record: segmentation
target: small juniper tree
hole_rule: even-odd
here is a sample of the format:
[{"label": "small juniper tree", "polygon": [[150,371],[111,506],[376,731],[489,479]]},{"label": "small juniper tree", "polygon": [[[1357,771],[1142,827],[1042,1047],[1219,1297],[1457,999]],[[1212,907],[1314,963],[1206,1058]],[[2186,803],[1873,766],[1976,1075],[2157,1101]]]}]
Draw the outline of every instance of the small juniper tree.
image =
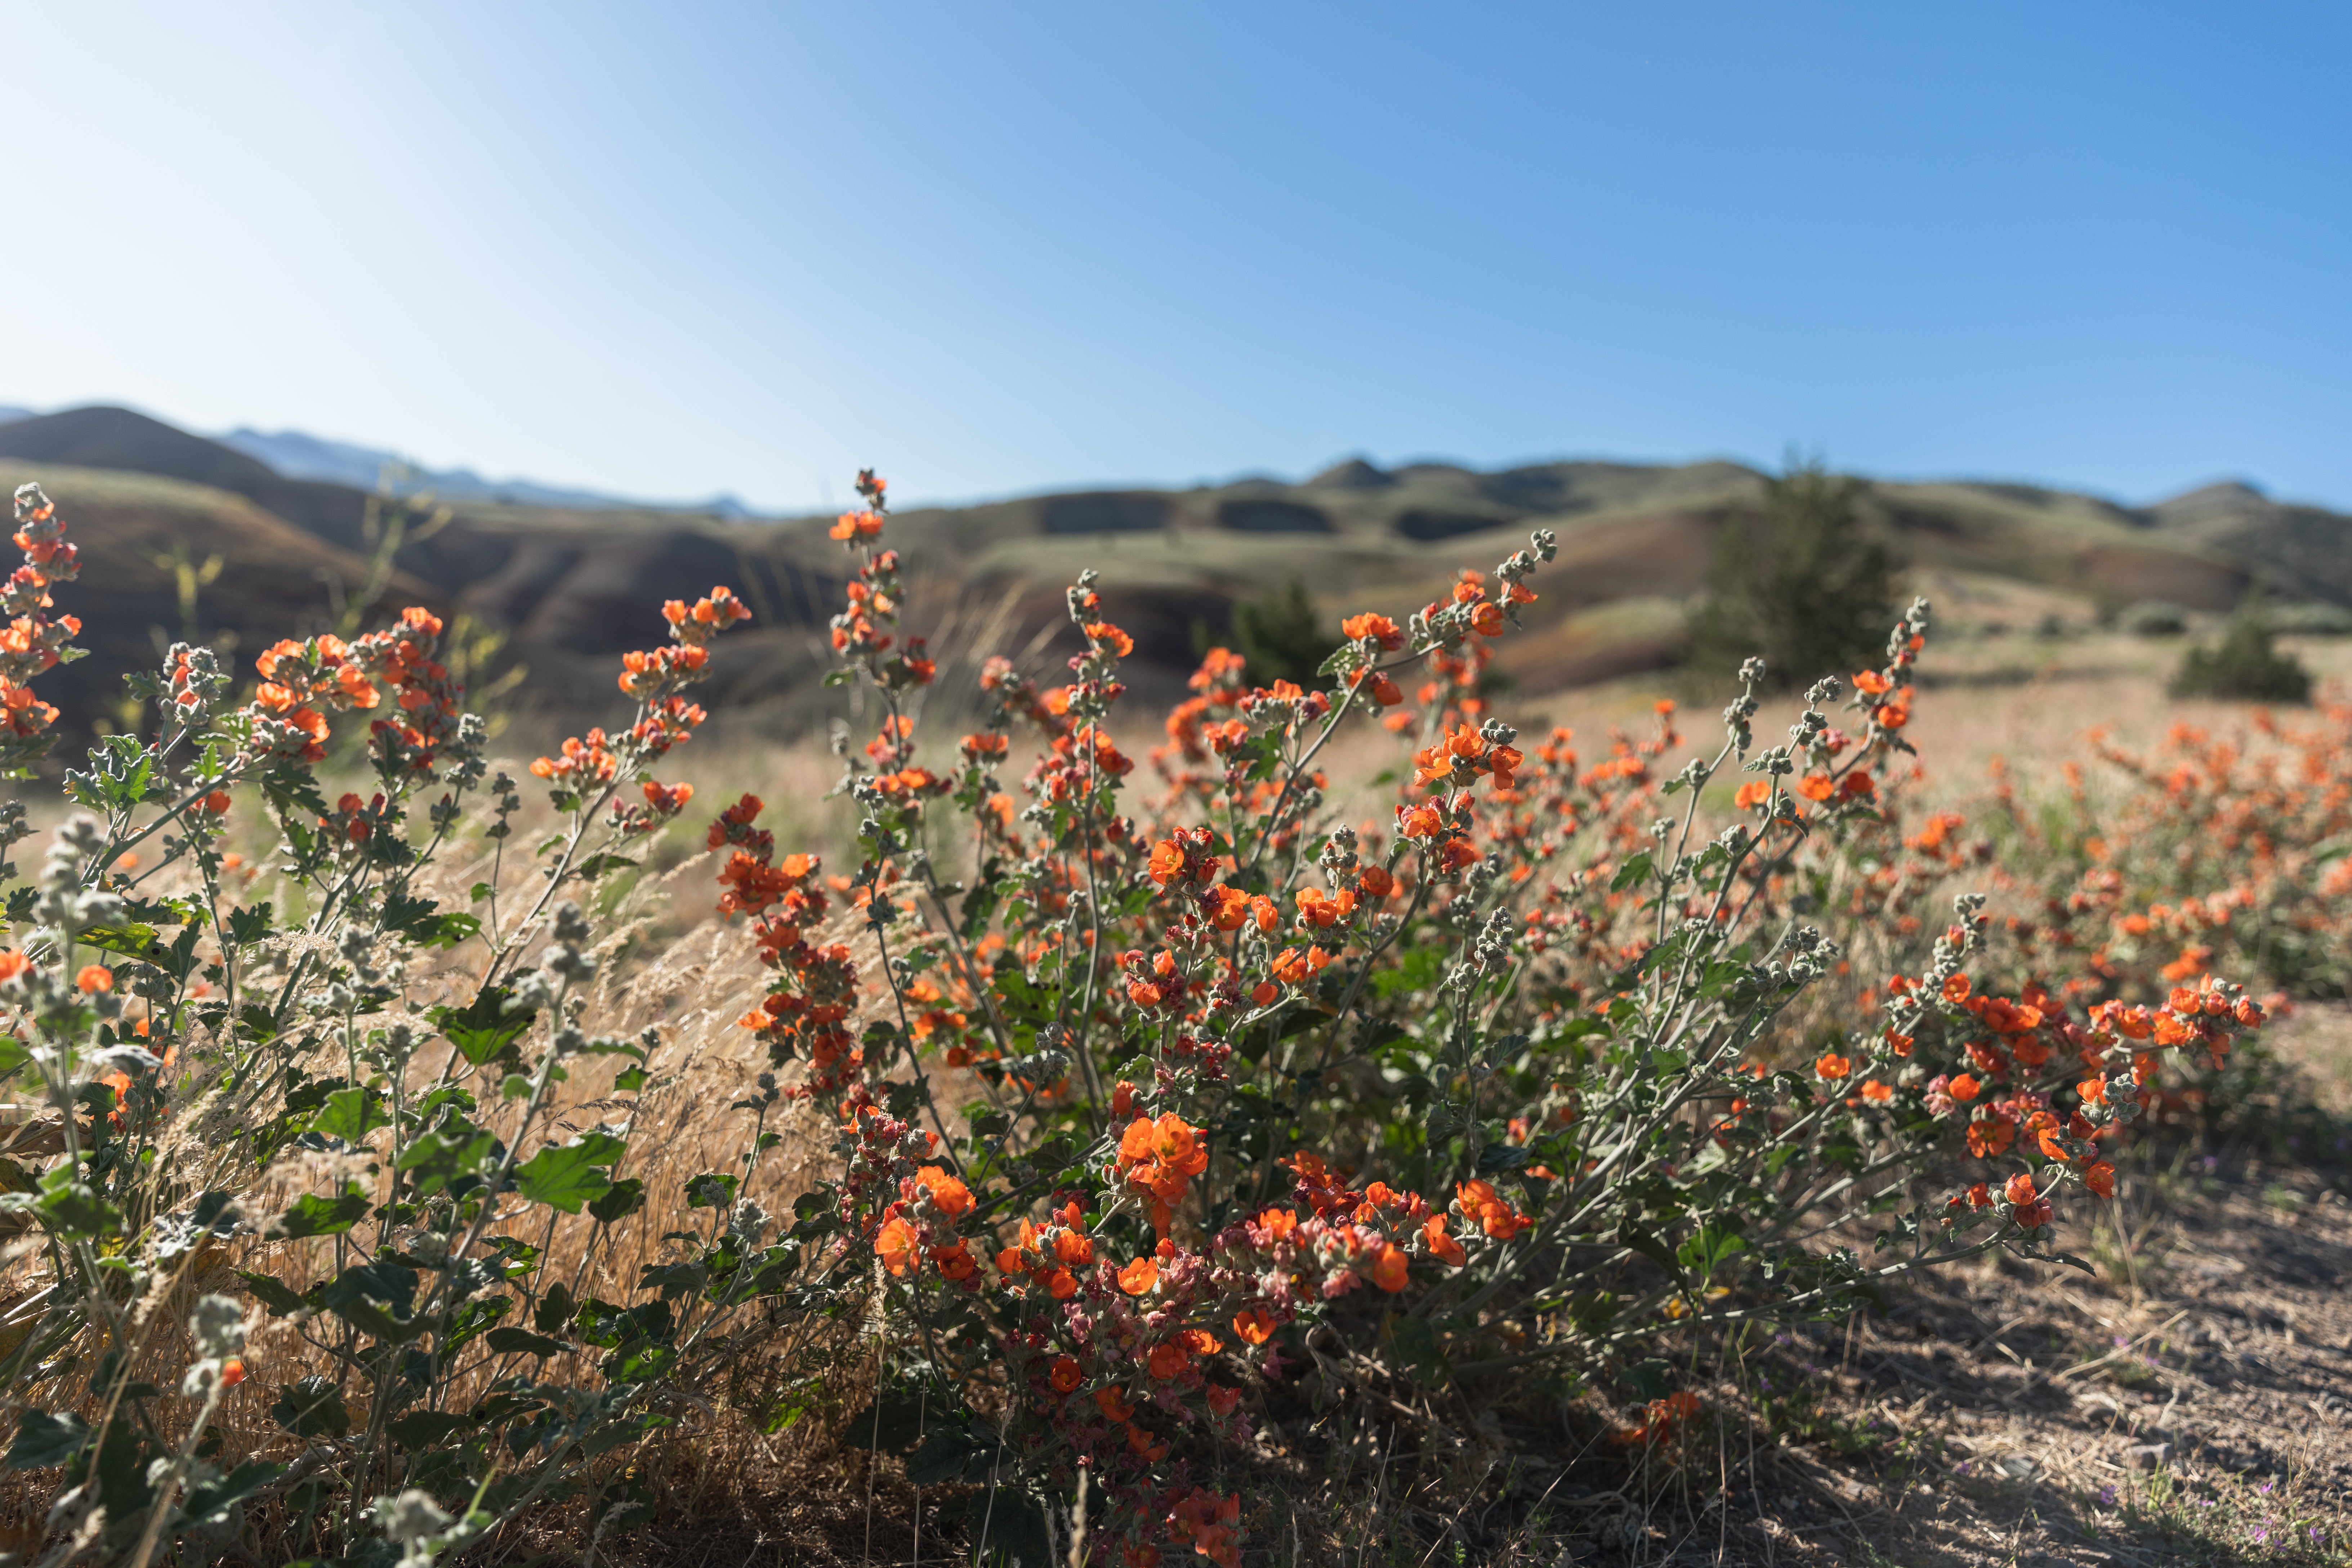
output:
[{"label": "small juniper tree", "polygon": [[1309,687],[1315,682],[1317,669],[1341,640],[1337,632],[1324,625],[1302,580],[1293,576],[1281,589],[1234,605],[1232,622],[1234,649],[1244,657],[1253,679],[1268,684],[1279,679]]},{"label": "small juniper tree", "polygon": [[2272,632],[2259,601],[2251,599],[2231,619],[2217,647],[2193,646],[2187,650],[2170,685],[2171,695],[2298,705],[2310,702],[2312,676],[2297,658],[2273,647]]},{"label": "small juniper tree", "polygon": [[1707,673],[1734,670],[1751,656],[1762,655],[1773,683],[1801,688],[1826,674],[1849,674],[1883,656],[1884,628],[1893,617],[1898,565],[1885,545],[1869,536],[1858,505],[1859,483],[1814,463],[1795,464],[1783,476],[1769,479],[1760,520],[1734,520],[1724,528],[1716,545],[1707,595],[1690,621],[1692,663]]}]

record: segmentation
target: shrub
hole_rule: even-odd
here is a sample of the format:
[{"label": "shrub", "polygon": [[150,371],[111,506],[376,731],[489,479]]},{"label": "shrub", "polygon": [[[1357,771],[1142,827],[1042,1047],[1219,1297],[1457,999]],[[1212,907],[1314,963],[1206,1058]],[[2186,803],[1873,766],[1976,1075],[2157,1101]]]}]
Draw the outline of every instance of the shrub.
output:
[{"label": "shrub", "polygon": [[2189,613],[2183,606],[2165,601],[2147,600],[2137,602],[2124,608],[2117,616],[2117,626],[2130,635],[2147,637],[2167,637],[2183,635],[2189,627]]},{"label": "shrub", "polygon": [[1895,613],[1896,565],[1888,549],[1866,533],[1859,505],[1860,484],[1813,465],[1800,465],[1767,481],[1764,511],[1756,526],[1734,518],[1718,534],[1706,599],[1691,619],[1692,661],[1701,671],[1727,675],[1753,656],[1762,656],[1773,687],[1796,687],[1866,665]]},{"label": "shrub", "polygon": [[[992,721],[947,748],[924,734],[912,702],[934,665],[897,623],[905,591],[877,478],[832,531],[855,558],[832,645],[881,720],[841,782],[863,815],[847,876],[776,845],[748,795],[709,823],[723,912],[768,979],[741,1025],[772,1060],[710,1122],[741,1120],[737,1157],[670,1183],[644,1117],[668,1081],[661,1032],[609,1028],[642,846],[694,797],[654,773],[704,717],[686,695],[741,606],[725,589],[667,609],[670,641],[622,661],[636,719],[533,763],[558,829],[523,845],[521,783],[492,770],[421,609],[366,636],[277,644],[246,702],[209,652],[181,646],[137,686],[152,728],[110,738],[66,784],[79,807],[7,908],[8,1064],[47,1108],[54,1145],[0,1202],[32,1228],[0,1369],[24,1416],[7,1463],[58,1476],[52,1530],[110,1562],[219,1552],[247,1506],[272,1509],[287,1553],[418,1564],[473,1548],[555,1498],[583,1499],[600,1535],[644,1516],[630,1452],[717,1403],[772,1429],[810,1415],[904,1455],[916,1484],[968,1483],[974,1543],[1040,1560],[1080,1468],[1111,1503],[1090,1538],[1096,1559],[1147,1568],[1169,1550],[1238,1561],[1237,1444],[1305,1385],[1396,1395],[1536,1387],[1570,1398],[1634,1455],[1675,1453],[1704,1409],[1678,1375],[1717,1335],[1791,1316],[1838,1315],[1910,1269],[2000,1249],[2056,1260],[2059,1213],[2112,1181],[2105,1151],[2190,1061],[2215,1069],[2263,1013],[2232,984],[2194,971],[2143,1000],[2065,950],[2003,982],[1954,818],[1903,828],[1923,601],[1850,682],[1819,681],[1783,744],[1758,743],[1761,663],[1746,665],[1718,746],[1677,766],[1675,706],[1644,735],[1522,737],[1481,696],[1481,672],[1555,548],[1549,533],[1401,621],[1364,611],[1309,682],[1254,683],[1244,657],[1211,649],[1143,773],[1114,731],[1131,647],[1089,572],[1069,588],[1070,680],[1045,689],[1000,658],[983,668]],[[52,508],[26,487],[0,664],[11,767],[30,763],[55,716],[29,689],[77,629],[48,601],[76,565]],[[1348,823],[1318,765],[1343,725],[1377,717],[1415,750],[1391,811]],[[276,1444],[228,1452],[210,1430],[240,1384],[269,1375]],[[813,1113],[832,1141],[815,1179],[780,1188],[775,1123]],[[317,772],[358,718],[372,792],[329,798]],[[223,848],[233,812],[260,810],[278,845],[267,881]],[[467,909],[440,907],[427,868],[479,868]],[[589,1264],[645,1256],[633,1286]],[[778,1232],[755,1187],[793,1212]],[[0,837],[33,831],[12,802]]]},{"label": "shrub", "polygon": [[[687,1204],[713,1213],[630,1301],[597,1300],[553,1268],[639,1211],[646,1184],[624,1176],[656,1033],[624,1038],[583,1028],[600,961],[586,912],[628,875],[635,848],[692,798],[651,772],[705,717],[683,694],[706,672],[710,638],[749,612],[723,588],[696,605],[669,605],[669,643],[626,658],[620,683],[637,709],[626,731],[592,731],[536,763],[561,825],[533,849],[509,848],[520,785],[485,763],[482,730],[439,658],[442,622],[421,608],[367,636],[283,641],[262,653],[248,701],[208,650],[178,644],[132,689],[152,716],[147,733],[109,736],[64,783],[74,814],[5,907],[18,944],[0,952],[5,1066],[47,1117],[14,1145],[44,1158],[5,1164],[3,1207],[41,1242],[19,1269],[0,1369],[22,1418],[6,1466],[63,1468],[49,1529],[79,1554],[146,1564],[181,1541],[234,1546],[246,1505],[262,1498],[299,1516],[289,1539],[355,1558],[428,1562],[554,1496],[600,1485],[599,1457],[666,1421],[668,1392],[722,1361],[730,1314],[791,1269],[754,1207],[732,1200],[764,1147],[755,1131],[740,1167],[689,1182]],[[0,697],[11,723],[4,761],[23,778],[58,716],[26,683],[72,653],[73,617],[50,612],[78,563],[52,506],[30,485],[16,497],[24,564],[7,581]],[[289,1461],[220,1453],[224,1399],[285,1363],[268,1415],[297,1445]],[[280,843],[266,900],[224,840],[237,811],[266,812]],[[462,843],[483,853],[474,914],[424,895],[426,872]],[[604,1079],[605,1120],[582,1131],[551,1125],[556,1086],[592,1071]],[[334,744],[355,750],[374,787],[329,801],[315,771]],[[257,1362],[246,1302],[194,1284],[220,1276],[286,1327]],[[32,833],[20,802],[0,812],[0,848]],[[463,945],[467,964],[435,973],[429,955]]]},{"label": "shrub", "polygon": [[2217,647],[2193,646],[2186,651],[2169,687],[2172,694],[2271,703],[2305,704],[2310,701],[2312,682],[2309,672],[2293,655],[2278,652],[2258,605],[2233,616]]},{"label": "shrub", "polygon": [[1319,665],[1333,647],[1334,636],[1321,618],[1302,581],[1293,576],[1277,591],[1235,604],[1231,620],[1234,647],[1266,681],[1281,679],[1302,685],[1313,682]]},{"label": "shrub", "polygon": [[[1320,1382],[1644,1389],[1651,1400],[1621,1440],[1670,1445],[1700,1407],[1660,1353],[1701,1335],[1781,1315],[1834,1314],[1910,1268],[2003,1247],[2051,1258],[2056,1199],[2112,1182],[2099,1143],[2150,1103],[2165,1050],[2220,1059],[2263,1010],[2222,981],[2179,987],[2151,1006],[1974,986],[1989,920],[1973,894],[1934,927],[1914,912],[1958,864],[1936,825],[1905,841],[1894,803],[1928,612],[1917,603],[1855,685],[1851,736],[1832,726],[1822,681],[1785,745],[1758,748],[1750,727],[1765,670],[1749,662],[1719,751],[1666,775],[1674,714],[1585,758],[1564,730],[1528,747],[1475,696],[1477,668],[1554,547],[1549,534],[1409,618],[1350,616],[1321,690],[1251,685],[1244,659],[1212,649],[1152,759],[1161,790],[1138,804],[1111,725],[1129,645],[1087,574],[1069,590],[1073,680],[1046,691],[994,665],[995,724],[963,739],[948,772],[922,768],[887,663],[896,629],[861,606],[898,600],[879,494],[840,529],[877,591],[854,599],[835,643],[885,702],[880,733],[842,784],[867,810],[851,900],[877,951],[882,1002],[854,1029],[841,950],[816,944],[801,898],[814,868],[754,844],[730,863],[730,884],[772,889],[754,931],[778,978],[747,1023],[843,1127],[841,1172],[819,1184],[812,1219],[852,1259],[876,1257],[887,1369],[874,1406],[850,1425],[907,1452],[912,1479],[984,1481],[973,1515],[1035,1539],[1081,1467],[1110,1497],[1126,1560],[1149,1563],[1170,1544],[1234,1562],[1236,1507],[1220,1461],[1305,1369]],[[1391,819],[1334,822],[1315,763],[1344,721],[1381,710],[1423,742]],[[1919,1184],[1948,1142],[2004,1171],[1938,1194]],[[1017,805],[999,775],[1021,728],[1044,743]],[[1701,826],[1702,792],[1741,776],[1720,829]],[[1416,662],[1433,673],[1413,714],[1391,673]],[[1849,962],[1885,977],[1861,998],[1833,978]],[[1835,911],[1834,938],[1800,911]]]}]

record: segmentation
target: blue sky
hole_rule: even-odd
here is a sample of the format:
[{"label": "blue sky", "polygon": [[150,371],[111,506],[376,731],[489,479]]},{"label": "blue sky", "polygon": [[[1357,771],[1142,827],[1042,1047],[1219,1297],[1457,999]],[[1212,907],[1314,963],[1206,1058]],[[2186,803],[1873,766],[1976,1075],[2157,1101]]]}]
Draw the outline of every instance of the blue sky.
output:
[{"label": "blue sky", "polygon": [[1866,473],[2042,479],[2141,500],[2227,474],[2294,496],[2352,505],[2352,95],[2342,91],[2352,8],[2167,5],[871,5],[11,6],[0,11],[9,128],[0,143],[12,235],[0,251],[0,403],[127,402],[194,427],[289,426],[400,448],[430,464],[674,497],[729,490],[777,509],[843,502],[858,465],[878,464],[904,500],[1314,469],[1346,454],[1495,462],[1561,455],[1776,461],[1794,445]]}]

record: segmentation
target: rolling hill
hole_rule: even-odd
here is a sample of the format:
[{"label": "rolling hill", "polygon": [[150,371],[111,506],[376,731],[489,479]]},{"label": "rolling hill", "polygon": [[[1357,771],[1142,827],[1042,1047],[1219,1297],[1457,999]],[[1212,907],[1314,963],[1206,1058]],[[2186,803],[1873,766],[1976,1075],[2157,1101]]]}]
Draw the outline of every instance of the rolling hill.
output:
[{"label": "rolling hill", "polygon": [[[949,653],[972,640],[1047,663],[1064,629],[1062,586],[1083,567],[1101,570],[1110,612],[1136,636],[1139,697],[1172,694],[1195,659],[1195,630],[1222,631],[1235,603],[1297,576],[1330,620],[1360,607],[1409,608],[1436,595],[1459,564],[1490,565],[1539,526],[1557,530],[1561,547],[1524,635],[1504,644],[1503,666],[1535,694],[1657,667],[1675,657],[1683,605],[1702,587],[1717,531],[1757,509],[1763,478],[1741,465],[1556,462],[1487,472],[1433,462],[1383,468],[1352,459],[1297,484],[1255,479],[1214,487],[1060,493],[898,513],[893,536],[916,563],[908,624]],[[384,606],[404,595],[460,616],[486,654],[481,678],[520,662],[530,673],[516,700],[524,720],[572,726],[617,717],[611,657],[659,637],[658,604],[729,582],[755,607],[756,626],[730,637],[708,700],[750,728],[795,729],[818,709],[824,627],[846,573],[824,518],[758,522],[652,507],[533,504],[495,496],[446,496],[450,516],[402,542]],[[221,553],[226,571],[197,597],[198,630],[228,629],[242,642],[328,625],[371,569],[370,495],[359,486],[288,477],[250,455],[123,409],[88,408],[0,423],[0,472],[40,479],[63,507],[93,566],[74,590],[86,620],[110,628],[97,657],[69,670],[73,706],[104,700],[121,672],[183,629],[172,545],[195,563]],[[1864,510],[1916,568],[2026,581],[2099,607],[2158,598],[2206,612],[2230,609],[2256,584],[2281,596],[2352,604],[2352,518],[2274,501],[2244,486],[2216,486],[2140,510],[2061,489],[2001,484],[1869,482]],[[972,671],[946,663],[940,696],[954,700]]]}]

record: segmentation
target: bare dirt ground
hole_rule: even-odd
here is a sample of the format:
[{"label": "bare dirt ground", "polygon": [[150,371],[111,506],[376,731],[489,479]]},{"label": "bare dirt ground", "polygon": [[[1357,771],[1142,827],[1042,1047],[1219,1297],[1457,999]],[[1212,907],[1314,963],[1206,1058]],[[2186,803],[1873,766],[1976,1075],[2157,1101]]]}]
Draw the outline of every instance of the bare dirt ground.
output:
[{"label": "bare dirt ground", "polygon": [[1942,1567],[2352,1563],[2352,1210],[2342,1117],[2352,1061],[2352,1011],[2325,1007],[2287,1021],[2279,1042],[2305,1109],[2264,1119],[2210,1142],[2190,1136],[2143,1148],[2127,1168],[2108,1222],[2095,1229],[2091,1273],[2007,1261],[1928,1279],[1893,1300],[1888,1313],[1780,1337],[1772,1355],[1719,1388],[1717,1396],[1757,1415],[1753,1479],[1738,1477],[1742,1436],[1733,1436],[1725,1487],[1661,1487],[1663,1508],[1605,1507],[1562,1545],[1570,1562]]}]

